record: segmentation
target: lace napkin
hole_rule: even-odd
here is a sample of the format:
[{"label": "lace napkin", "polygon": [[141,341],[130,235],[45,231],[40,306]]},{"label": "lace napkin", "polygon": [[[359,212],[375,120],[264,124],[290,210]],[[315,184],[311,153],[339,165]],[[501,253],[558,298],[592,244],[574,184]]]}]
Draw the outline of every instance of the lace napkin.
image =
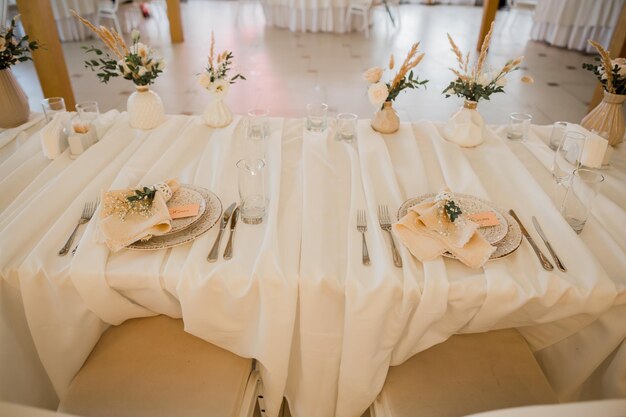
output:
[{"label": "lace napkin", "polygon": [[136,190],[130,189],[103,191],[101,196],[102,206],[99,216],[99,228],[104,241],[112,252],[116,252],[134,242],[139,240],[152,238],[152,236],[163,235],[171,230],[171,218],[166,203],[179,188],[180,186],[176,178],[165,182],[156,184],[148,189],[155,190],[151,205],[143,203],[136,203],[130,204],[128,197],[136,195]]},{"label": "lace napkin", "polygon": [[446,252],[450,252],[466,265],[472,268],[480,268],[497,248],[488,243],[478,231],[478,225],[461,214],[453,222],[446,212],[445,205],[448,199],[438,197],[433,200],[427,201],[410,208],[405,216],[392,226],[401,241],[418,260],[423,261],[432,260]]}]

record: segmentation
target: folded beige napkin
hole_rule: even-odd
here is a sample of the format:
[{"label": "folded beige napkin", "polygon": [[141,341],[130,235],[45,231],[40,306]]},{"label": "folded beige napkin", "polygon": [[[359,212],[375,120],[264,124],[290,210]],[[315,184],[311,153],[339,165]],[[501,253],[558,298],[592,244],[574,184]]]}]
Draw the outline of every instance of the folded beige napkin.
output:
[{"label": "folded beige napkin", "polygon": [[410,208],[405,216],[393,225],[393,229],[402,242],[419,261],[433,260],[445,252],[450,252],[466,265],[472,268],[479,268],[487,261],[496,248],[488,243],[478,231],[478,225],[462,215],[452,223],[446,216],[441,213],[442,202],[436,202],[431,200]]},{"label": "folded beige napkin", "polygon": [[127,197],[135,194],[135,189],[130,189],[103,191],[101,197],[104,207],[100,210],[99,227],[105,242],[112,252],[116,252],[132,243],[142,239],[148,239],[153,236],[162,235],[171,230],[171,218],[166,203],[180,186],[176,178],[162,183],[158,183],[153,186],[156,190],[151,208],[142,214],[135,212],[126,212],[126,205]]}]

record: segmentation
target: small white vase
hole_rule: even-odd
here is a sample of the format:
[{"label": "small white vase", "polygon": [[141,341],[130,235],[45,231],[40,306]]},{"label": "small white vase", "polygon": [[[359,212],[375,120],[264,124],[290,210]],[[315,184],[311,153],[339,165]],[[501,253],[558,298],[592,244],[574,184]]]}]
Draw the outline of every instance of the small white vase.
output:
[{"label": "small white vase", "polygon": [[127,103],[127,110],[129,114],[130,124],[132,128],[147,129],[152,129],[158,126],[165,120],[165,116],[163,103],[158,94],[151,90],[146,86],[136,86],[136,91],[129,96]]},{"label": "small white vase", "polygon": [[484,140],[484,119],[477,110],[477,102],[465,100],[464,105],[456,112],[451,116],[443,131],[443,135],[446,140],[457,144],[463,147],[474,147],[480,145]]},{"label": "small white vase", "polygon": [[204,121],[209,127],[220,128],[224,127],[230,124],[233,119],[232,113],[223,100],[223,96],[211,93],[210,101],[203,114]]}]

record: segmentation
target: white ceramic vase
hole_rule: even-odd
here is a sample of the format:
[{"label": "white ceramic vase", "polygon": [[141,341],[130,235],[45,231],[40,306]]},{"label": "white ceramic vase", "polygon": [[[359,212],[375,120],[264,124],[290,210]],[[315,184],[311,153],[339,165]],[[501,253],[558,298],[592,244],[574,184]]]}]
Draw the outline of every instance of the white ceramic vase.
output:
[{"label": "white ceramic vase", "polygon": [[132,128],[147,129],[152,129],[158,126],[165,120],[165,116],[163,103],[158,94],[151,90],[146,86],[136,86],[136,92],[130,95],[127,102],[127,110],[129,114],[130,124]]},{"label": "white ceramic vase", "polygon": [[210,101],[203,114],[204,121],[209,126],[215,128],[221,128],[230,124],[233,118],[232,113],[224,101],[223,94],[210,93],[211,95]]},{"label": "white ceramic vase", "polygon": [[609,93],[604,90],[604,99],[591,112],[582,119],[581,125],[591,131],[596,131],[602,136],[608,139],[610,146],[615,146],[623,141],[625,130],[625,126],[623,112],[623,104],[626,100],[626,95],[621,95]]},{"label": "white ceramic vase", "polygon": [[30,112],[28,100],[23,90],[15,78],[10,69],[1,69],[0,74],[0,128],[9,128],[17,126],[28,121]]},{"label": "white ceramic vase", "polygon": [[483,118],[477,109],[477,102],[465,100],[464,105],[456,112],[451,116],[447,124],[444,128],[443,133],[444,138],[449,141],[457,144],[463,147],[474,147],[480,145],[484,140],[484,127],[485,123]]}]

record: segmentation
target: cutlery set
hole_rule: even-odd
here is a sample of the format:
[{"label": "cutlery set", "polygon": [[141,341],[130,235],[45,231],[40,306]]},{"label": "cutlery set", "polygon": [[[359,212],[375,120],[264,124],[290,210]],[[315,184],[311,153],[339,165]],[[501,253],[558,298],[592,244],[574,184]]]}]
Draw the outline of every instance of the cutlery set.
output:
[{"label": "cutlery set", "polygon": [[[378,206],[378,218],[380,227],[389,234],[391,243],[391,249],[394,265],[398,267],[402,267],[402,260],[395,244],[394,238],[391,229],[392,222],[389,215],[388,207],[385,205]],[[544,269],[550,271],[554,269],[554,267],[547,257],[542,252],[528,232],[515,212],[511,209],[509,213],[519,225],[523,235],[530,244]],[[370,258],[365,236],[365,232],[367,232],[367,215],[364,209],[357,209],[357,230],[362,236],[362,262],[365,266],[370,264]],[[544,243],[555,262],[558,269],[566,273],[566,268],[550,244],[541,226],[534,215],[532,219],[534,227]]]},{"label": "cutlery set", "polygon": [[230,219],[231,221],[230,234],[226,249],[224,253],[224,259],[232,259],[232,251],[233,237],[239,214],[239,208],[236,203],[232,203],[226,210],[223,215],[221,221],[219,231],[213,246],[207,258],[208,263],[217,261],[219,254],[219,247],[223,233],[227,226]]},{"label": "cutlery set", "polygon": [[[76,226],[63,247],[58,253],[59,256],[66,256],[70,249],[77,232],[80,226],[89,222],[96,210],[99,204],[99,198],[94,202],[85,202],[81,216],[78,221]],[[72,251],[74,255],[78,246]]]}]

